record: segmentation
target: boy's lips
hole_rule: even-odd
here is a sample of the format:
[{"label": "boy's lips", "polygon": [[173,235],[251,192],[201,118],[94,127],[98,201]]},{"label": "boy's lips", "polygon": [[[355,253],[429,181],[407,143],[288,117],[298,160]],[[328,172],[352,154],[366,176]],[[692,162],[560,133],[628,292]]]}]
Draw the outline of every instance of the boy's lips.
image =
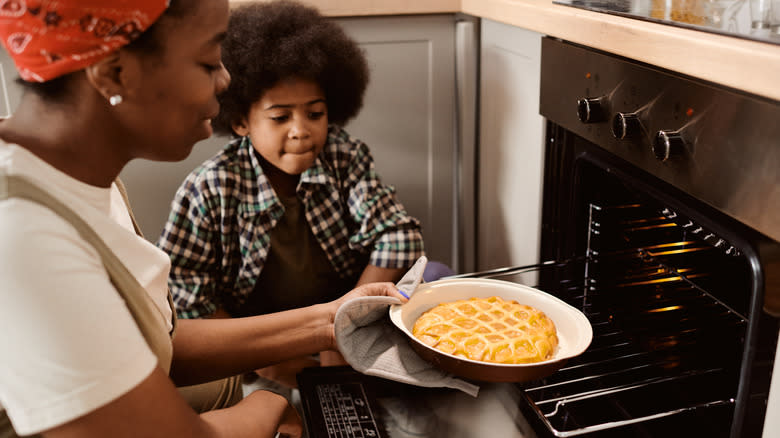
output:
[{"label": "boy's lips", "polygon": [[301,146],[286,149],[286,153],[293,155],[304,155],[308,154],[313,153],[315,149],[314,145],[309,145],[301,147]]}]

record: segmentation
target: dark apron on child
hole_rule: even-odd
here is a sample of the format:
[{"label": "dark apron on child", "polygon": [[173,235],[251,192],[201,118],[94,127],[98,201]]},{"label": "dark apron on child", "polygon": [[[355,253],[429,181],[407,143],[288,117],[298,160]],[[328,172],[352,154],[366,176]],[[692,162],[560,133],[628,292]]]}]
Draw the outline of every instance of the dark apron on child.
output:
[{"label": "dark apron on child", "polygon": [[[176,326],[175,310],[172,314],[173,329],[168,333],[167,322],[146,291],[93,229],[74,211],[24,177],[7,175],[0,171],[0,200],[11,198],[19,198],[39,203],[53,211],[71,224],[79,232],[80,236],[92,245],[98,252],[113,284],[125,302],[150,348],[158,358],[158,366],[169,374],[173,351],[172,340]],[[240,375],[204,384],[179,388],[180,392],[196,411],[201,412],[230,406],[242,399]],[[4,409],[0,413],[0,438],[8,438],[17,437]],[[116,183],[128,209],[136,234],[142,235],[130,208],[125,189],[121,181],[117,179]],[[171,296],[169,291],[168,300],[170,307],[174,308]]]}]

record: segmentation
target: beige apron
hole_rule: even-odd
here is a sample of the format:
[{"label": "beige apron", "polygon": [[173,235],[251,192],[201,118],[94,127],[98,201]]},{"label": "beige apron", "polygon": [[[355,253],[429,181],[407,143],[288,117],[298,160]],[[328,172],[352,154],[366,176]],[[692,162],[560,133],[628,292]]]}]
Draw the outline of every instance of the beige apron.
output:
[{"label": "beige apron", "polygon": [[[170,370],[173,350],[172,341],[176,326],[175,310],[172,319],[173,328],[169,334],[167,327],[167,322],[146,291],[90,226],[77,214],[61,202],[25,178],[18,176],[9,176],[0,171],[0,200],[11,198],[21,198],[38,203],[49,208],[71,224],[87,242],[91,243],[98,252],[113,284],[124,300],[149,346],[158,358],[158,364],[167,374]],[[180,392],[196,411],[203,412],[233,405],[242,398],[240,376],[228,378],[203,384],[179,388]],[[0,414],[0,438],[17,437],[4,410]],[[136,233],[142,235],[132,213],[123,184],[117,178],[116,183],[126,204]],[[170,307],[174,308],[170,293],[167,294]]]}]

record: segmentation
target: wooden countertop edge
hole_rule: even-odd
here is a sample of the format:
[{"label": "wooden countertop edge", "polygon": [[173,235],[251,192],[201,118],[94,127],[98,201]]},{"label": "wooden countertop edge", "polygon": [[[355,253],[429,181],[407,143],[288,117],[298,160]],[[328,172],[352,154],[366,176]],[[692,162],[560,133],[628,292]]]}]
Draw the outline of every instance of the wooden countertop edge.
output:
[{"label": "wooden countertop edge", "polygon": [[[301,0],[318,8],[323,14],[336,17],[345,16],[407,15],[459,12],[523,28],[626,57],[739,90],[780,101],[780,45],[698,31],[553,4],[551,0],[396,0],[391,2],[386,0]],[[267,0],[230,0],[232,6]]]},{"label": "wooden countertop edge", "polygon": [[[460,0],[299,0],[303,3],[316,7],[324,15],[334,17],[359,16],[403,15],[434,14],[439,13],[455,13],[460,12],[461,4]],[[231,6],[237,6],[243,4],[261,2],[271,0],[229,0]]]},{"label": "wooden countertop edge", "polygon": [[780,101],[780,45],[765,43],[622,17],[553,4],[548,0],[462,0],[462,12],[520,27],[651,64],[687,75]]}]

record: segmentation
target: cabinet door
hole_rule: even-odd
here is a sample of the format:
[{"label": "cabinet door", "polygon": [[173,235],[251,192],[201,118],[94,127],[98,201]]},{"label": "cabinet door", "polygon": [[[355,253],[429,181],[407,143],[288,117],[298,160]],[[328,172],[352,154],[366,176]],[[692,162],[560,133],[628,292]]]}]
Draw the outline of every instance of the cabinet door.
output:
[{"label": "cabinet door", "polygon": [[544,121],[539,112],[541,34],[489,20],[481,20],[480,95],[480,126],[477,257],[479,270],[536,263],[539,253],[544,133]]},{"label": "cabinet door", "polygon": [[396,188],[398,197],[409,213],[421,220],[428,257],[455,266],[454,241],[456,209],[455,200],[455,94],[454,63],[455,15],[340,18],[336,20],[364,48],[371,72],[371,79],[361,113],[345,127],[350,134],[362,140],[369,146],[382,180]]}]

